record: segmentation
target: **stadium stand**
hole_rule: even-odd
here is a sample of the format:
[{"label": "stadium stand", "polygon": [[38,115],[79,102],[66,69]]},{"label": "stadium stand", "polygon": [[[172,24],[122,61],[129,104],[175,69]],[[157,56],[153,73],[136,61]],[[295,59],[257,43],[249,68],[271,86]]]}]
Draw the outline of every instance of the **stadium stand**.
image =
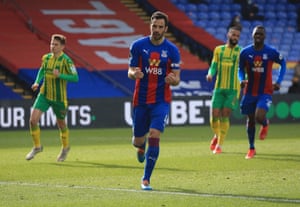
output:
[{"label": "stadium stand", "polygon": [[0,91],[1,91],[0,95],[0,99],[3,100],[10,99],[19,100],[23,99],[22,96],[21,96],[10,89],[10,87],[8,87],[5,85],[0,81]]},{"label": "stadium stand", "polygon": [[[241,23],[243,28],[241,35],[239,44],[242,46],[252,43],[252,30],[256,25],[261,24],[266,27],[267,33],[266,43],[275,47],[284,55],[288,62],[288,68],[292,68],[300,58],[300,33],[297,29],[297,20],[298,16],[297,11],[300,7],[300,3],[291,3],[287,0],[265,0],[261,1],[255,1],[259,7],[260,15],[264,16],[264,20],[253,20],[251,21],[242,19]],[[238,13],[241,13],[241,5],[232,0],[226,0],[226,2],[217,0],[212,0],[207,3],[192,4],[187,0],[170,0],[173,4],[187,15],[193,21],[194,25],[200,27],[205,30],[213,36],[225,43],[226,39],[227,27],[232,17]],[[280,91],[282,94],[287,93],[288,88],[291,84],[291,76],[290,74],[292,70],[287,70],[287,72]],[[277,70],[274,70],[274,77],[276,77]]]},{"label": "stadium stand", "polygon": [[[133,83],[125,77],[127,69],[128,47],[130,42],[138,37],[149,33],[148,22],[143,20],[130,6],[126,7],[125,2],[108,0],[96,1],[83,0],[75,3],[71,1],[62,5],[59,0],[29,0],[25,2],[21,0],[0,1],[0,24],[4,27],[0,28],[0,35],[3,41],[0,52],[0,62],[15,73],[21,79],[31,85],[35,77],[40,61],[41,55],[48,51],[50,35],[55,32],[65,33],[68,38],[67,53],[75,60],[80,76],[80,84],[70,84],[69,91],[70,98],[84,98],[123,97],[131,95]],[[212,52],[215,46],[224,42],[226,37],[226,28],[232,16],[241,10],[241,6],[231,0],[212,0],[208,3],[192,4],[187,0],[130,0],[131,4],[135,2],[149,14],[158,9],[167,12],[170,18],[170,30],[176,38],[181,43],[180,48],[183,59],[183,81],[200,80],[203,85],[196,90],[204,90],[196,94],[202,94],[211,90],[211,85],[206,85],[205,81],[202,76],[204,76],[212,56]],[[254,25],[262,23],[268,28],[268,43],[279,48],[289,61],[297,61],[299,57],[299,32],[297,32],[297,4],[292,4],[284,0],[272,5],[269,0],[263,0],[259,6],[261,12],[265,17],[265,21],[242,21],[243,31],[240,42],[242,46],[249,43],[251,31]],[[107,25],[103,22],[112,22],[117,24]],[[102,32],[107,28],[111,32]],[[96,23],[103,20],[102,25]],[[271,7],[266,11],[265,6]],[[92,30],[100,27],[99,31]]]},{"label": "stadium stand", "polygon": [[[291,3],[287,0],[267,0],[263,1],[256,1],[256,3],[259,7],[260,14],[264,16],[264,20],[257,21],[242,20],[243,31],[241,35],[240,44],[242,47],[252,42],[251,36],[252,28],[259,24],[265,25],[267,32],[267,36],[266,43],[272,45],[280,50],[289,61],[295,62],[299,60],[300,56],[300,47],[295,48],[291,46],[298,44],[300,34],[297,30],[297,20],[298,16],[297,12],[297,8],[300,8],[300,3],[296,4]],[[231,18],[236,14],[241,12],[241,5],[232,0],[226,0],[226,5],[224,1],[212,0],[208,3],[192,4],[187,0],[171,0],[174,5],[181,10],[185,12],[188,17],[193,17],[191,19],[195,25],[201,27],[221,41],[226,41],[226,28],[229,23]]]},{"label": "stadium stand", "polygon": [[[135,12],[133,12],[121,2],[114,2],[106,0],[100,2],[86,0],[74,3],[66,4],[59,4],[60,0],[53,1],[48,0],[42,2],[37,0],[30,0],[26,2],[19,0],[3,1],[0,3],[2,32],[3,48],[0,52],[0,60],[3,65],[11,70],[23,80],[31,85],[40,64],[41,55],[48,52],[50,35],[59,32],[67,35],[67,46],[66,51],[72,58],[75,62],[80,74],[80,83],[72,85],[69,90],[77,92],[69,92],[71,98],[79,98],[83,96],[90,97],[114,97],[127,96],[131,95],[131,88],[127,86],[134,83],[126,78],[121,79],[121,82],[115,80],[116,75],[111,75],[110,70],[123,75],[123,70],[127,71],[128,51],[129,43],[140,36],[149,34],[149,25],[142,20]],[[197,56],[193,55],[185,48],[181,46],[180,51],[182,55],[183,63],[183,69],[192,70],[206,70],[209,65],[205,62],[200,60]],[[86,91],[79,95],[78,91]],[[107,22],[111,22],[110,26]]]}]

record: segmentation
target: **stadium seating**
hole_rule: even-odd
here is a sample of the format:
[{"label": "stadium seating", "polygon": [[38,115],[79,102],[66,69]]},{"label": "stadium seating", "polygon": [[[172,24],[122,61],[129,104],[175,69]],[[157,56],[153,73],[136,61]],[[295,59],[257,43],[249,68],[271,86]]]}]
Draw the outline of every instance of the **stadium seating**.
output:
[{"label": "stadium seating", "polygon": [[[261,24],[266,27],[267,33],[266,43],[278,48],[286,57],[288,61],[297,61],[300,57],[300,47],[293,47],[293,45],[299,45],[299,37],[297,29],[297,7],[300,7],[300,3],[296,4],[289,3],[287,0],[262,0],[260,1],[256,1],[260,12],[258,12],[264,16],[264,21],[251,21],[243,20],[241,21],[243,28],[240,40],[240,45],[244,46],[251,43],[251,33],[254,26]],[[193,6],[186,0],[171,0],[181,10],[185,12],[188,11],[194,13],[187,15],[194,17],[191,18],[195,25],[201,27],[217,38],[225,42],[226,40],[226,29],[232,17],[237,13],[241,13],[241,5],[236,3],[232,0],[221,1],[219,0],[206,1],[210,3],[193,4]]]},{"label": "stadium seating", "polygon": [[[297,11],[297,7],[300,8],[300,4],[294,4],[290,3],[286,0],[261,0],[257,2],[260,12],[258,13],[264,16],[264,20],[258,20],[250,21],[241,19],[241,23],[243,27],[239,43],[242,47],[252,43],[252,29],[257,25],[261,24],[265,26],[267,32],[266,43],[275,47],[286,57],[287,61],[294,62],[299,61],[300,57],[300,32],[297,31],[297,20],[298,16]],[[232,0],[220,1],[218,0],[206,1],[210,3],[198,3],[193,6],[186,0],[171,0],[176,5],[180,4],[179,9],[185,12],[188,10],[193,13],[191,20],[193,21],[195,25],[204,29],[216,38],[224,42],[226,41],[227,26],[233,16],[239,13],[241,14],[241,5],[236,3]],[[287,70],[281,89],[278,93],[286,93],[291,84],[293,70]],[[274,70],[273,75],[275,79],[277,76],[277,70]],[[196,5],[197,11],[195,8]]]},{"label": "stadium seating", "polygon": [[19,100],[23,99],[20,95],[12,91],[12,89],[6,86],[1,82],[0,83],[0,92],[1,90],[0,96],[0,100],[4,100],[9,99]]},{"label": "stadium seating", "polygon": [[[273,0],[277,3],[270,3],[271,0],[261,0],[260,10],[265,16],[265,21],[242,21],[243,28],[243,32],[239,43],[243,46],[251,42],[251,31],[254,26],[258,24],[264,24],[267,29],[267,41],[281,50],[286,57],[291,61],[295,61],[299,60],[300,54],[300,36],[296,29],[297,24],[296,20],[297,16],[297,9],[295,5],[287,3],[287,0]],[[184,11],[187,15],[194,23],[194,25],[200,27],[202,32],[201,34],[205,33],[204,29],[208,32],[207,36],[216,42],[216,38],[222,41],[226,41],[226,28],[230,21],[232,16],[241,11],[241,5],[232,2],[234,0],[210,0],[209,3],[191,4],[189,0],[170,0],[179,10]],[[77,84],[71,84],[70,88],[74,91],[68,94],[73,98],[96,97],[111,97],[116,96],[121,97],[129,95],[125,91],[116,89],[115,84],[111,87],[111,79],[123,81],[126,76],[126,66],[111,72],[109,67],[102,72],[96,71],[89,72],[84,69],[79,69],[80,77],[80,82]],[[31,50],[38,54],[38,57],[32,57],[28,58],[28,54],[17,55],[20,57],[15,65],[16,71],[21,79],[28,78],[28,82],[32,83],[35,74],[32,76],[39,64],[41,51],[48,47],[47,43],[37,37],[33,32],[25,38],[19,38],[17,39],[25,39],[28,44],[29,40],[33,40],[34,44],[30,43],[30,47],[36,46]],[[25,31],[30,32],[24,25],[20,26],[19,18],[13,14],[5,7],[0,11],[3,16],[2,21],[7,23],[10,27],[4,25],[6,31],[12,28],[19,29],[12,33],[25,37]],[[196,48],[192,51],[200,51],[201,47],[206,49],[200,53],[207,57],[211,54],[212,48],[206,47],[214,45],[205,39],[206,45],[199,47],[198,42],[191,41],[186,36],[182,38],[184,43],[190,42]],[[132,89],[134,83],[127,80],[122,85],[128,89]],[[36,18],[33,22],[44,25],[44,18]],[[69,37],[69,42],[74,44],[68,44],[69,48],[79,42]],[[196,62],[198,67],[200,67],[200,61],[186,59],[185,65],[191,62]],[[2,52],[6,54],[15,54],[19,50],[11,47],[12,52]],[[13,41],[12,35],[6,35],[9,41],[3,41],[8,43]],[[40,15],[40,13],[28,6],[28,12],[34,11]],[[77,93],[82,90],[81,82],[86,89],[85,92]],[[26,49],[24,41],[22,44],[14,44]],[[6,90],[5,86],[0,86],[2,91]],[[94,90],[101,88],[107,90],[98,90],[96,94]],[[97,65],[104,66],[98,60]],[[137,26],[137,31],[144,26]],[[267,12],[269,12],[271,17],[267,17]],[[183,37],[183,32],[177,31]],[[193,33],[192,30],[188,30],[189,34]],[[271,8],[266,11],[265,6]],[[133,25],[137,25],[135,19]],[[109,76],[109,80],[103,77]],[[182,54],[187,53],[184,49]],[[54,29],[46,27],[51,31]],[[29,61],[27,60],[34,60],[38,62]],[[128,52],[126,47],[126,57]],[[28,61],[31,65],[26,65]],[[211,35],[216,36],[213,39]],[[74,50],[80,48],[74,47]]]}]

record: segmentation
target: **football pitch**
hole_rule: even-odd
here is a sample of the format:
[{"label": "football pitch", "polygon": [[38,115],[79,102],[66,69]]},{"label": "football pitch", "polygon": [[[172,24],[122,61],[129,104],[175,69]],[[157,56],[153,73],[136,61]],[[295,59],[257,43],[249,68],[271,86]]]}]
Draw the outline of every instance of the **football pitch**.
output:
[{"label": "football pitch", "polygon": [[25,156],[30,150],[33,145],[28,131],[0,131],[0,207],[31,207],[35,206],[52,207],[62,206],[117,207],[138,206],[145,207],[229,207],[234,206],[253,207],[289,207],[300,206],[300,123],[294,124],[270,124],[268,137],[263,141],[256,139],[257,156],[249,161],[244,158],[248,149],[248,143],[244,124],[231,126],[223,147],[223,153],[219,155],[213,155],[209,149],[209,143],[212,136],[211,130],[208,126],[178,127],[167,127],[161,138],[160,147],[160,156],[152,176],[151,183],[153,191],[140,191],[140,182],[143,172],[143,164],[137,162],[135,150],[131,144],[131,128],[111,129],[70,129],[71,150],[66,161],[61,163],[56,162],[56,157],[60,150],[60,143],[57,130],[41,129],[44,151],[30,161],[25,161]]}]

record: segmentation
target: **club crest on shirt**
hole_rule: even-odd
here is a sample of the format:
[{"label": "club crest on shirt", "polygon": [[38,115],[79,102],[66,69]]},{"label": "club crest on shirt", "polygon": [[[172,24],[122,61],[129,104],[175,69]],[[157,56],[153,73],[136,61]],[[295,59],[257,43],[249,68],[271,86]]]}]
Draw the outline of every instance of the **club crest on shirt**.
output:
[{"label": "club crest on shirt", "polygon": [[268,55],[267,54],[263,54],[263,58],[261,59],[266,60],[268,59]]},{"label": "club crest on shirt", "polygon": [[253,62],[254,67],[261,67],[262,65],[262,57],[260,56],[255,56]]},{"label": "club crest on shirt", "polygon": [[152,67],[158,67],[161,61],[160,58],[160,54],[156,52],[152,52],[150,55],[149,62],[149,66]]},{"label": "club crest on shirt", "polygon": [[257,72],[263,73],[264,72],[264,68],[262,67],[263,63],[262,59],[265,58],[260,56],[255,56],[253,60],[253,62],[254,68],[253,66],[252,71]]},{"label": "club crest on shirt", "polygon": [[167,52],[166,50],[162,50],[162,52],[161,57],[166,58],[168,57]]}]

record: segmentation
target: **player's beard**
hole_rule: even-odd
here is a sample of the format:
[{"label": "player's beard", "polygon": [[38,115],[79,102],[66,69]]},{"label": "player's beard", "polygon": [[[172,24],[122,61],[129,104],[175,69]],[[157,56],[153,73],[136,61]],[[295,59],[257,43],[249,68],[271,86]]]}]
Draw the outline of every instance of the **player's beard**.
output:
[{"label": "player's beard", "polygon": [[236,46],[238,44],[238,40],[230,39],[229,40],[229,44],[233,46]]},{"label": "player's beard", "polygon": [[162,39],[164,35],[163,33],[161,34],[157,32],[153,33],[152,36],[153,40],[158,41],[162,40]]}]

